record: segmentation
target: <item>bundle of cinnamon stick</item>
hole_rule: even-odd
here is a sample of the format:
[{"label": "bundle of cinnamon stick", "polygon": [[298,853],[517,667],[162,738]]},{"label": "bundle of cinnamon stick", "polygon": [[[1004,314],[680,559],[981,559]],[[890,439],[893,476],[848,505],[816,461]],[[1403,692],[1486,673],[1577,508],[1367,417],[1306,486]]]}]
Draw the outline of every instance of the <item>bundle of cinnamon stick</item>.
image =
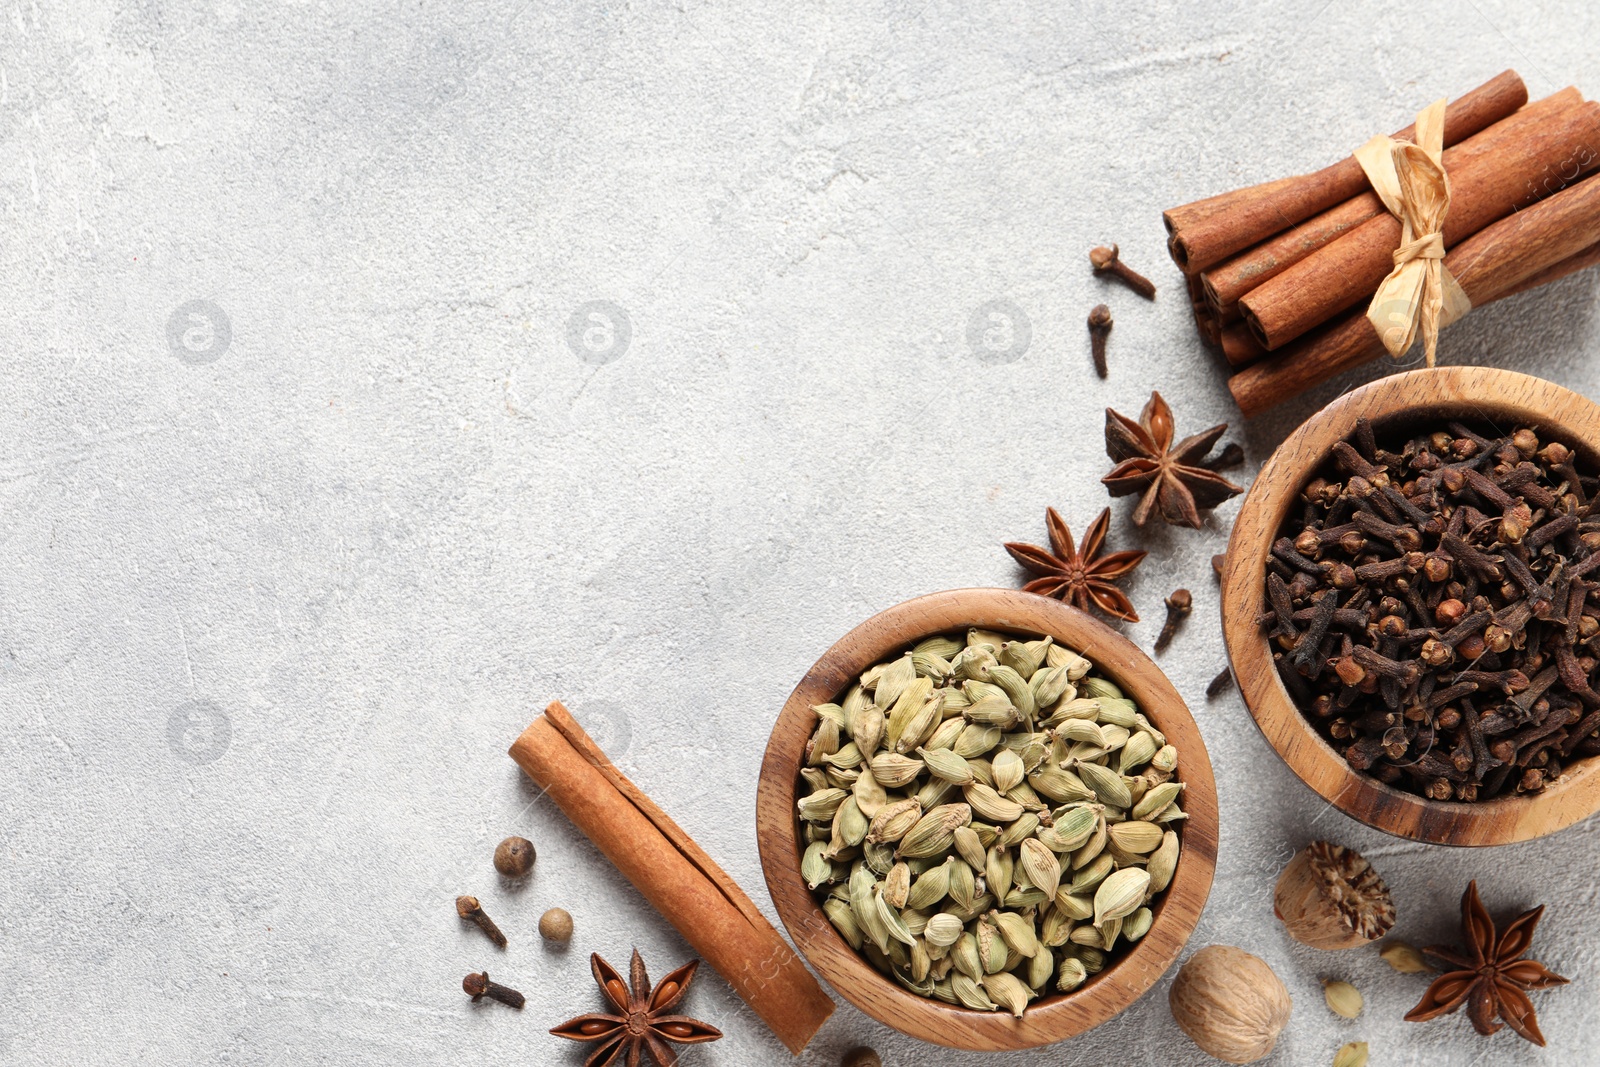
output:
[{"label": "bundle of cinnamon stick", "polygon": [[[1245,415],[1253,415],[1385,353],[1377,332],[1366,317],[1367,304],[1390,271],[1402,224],[1387,211],[1353,155],[1319,171],[1225,193],[1164,212],[1171,254],[1186,276],[1199,335],[1235,369],[1229,386]],[[1451,186],[1451,205],[1444,224],[1445,266],[1476,306],[1542,285],[1600,261],[1600,184],[1582,181],[1600,165],[1600,102],[1588,102],[1571,86],[1531,104],[1522,78],[1509,70],[1449,104],[1445,112],[1443,164]],[[1414,126],[1395,133],[1395,140],[1412,139]]]}]

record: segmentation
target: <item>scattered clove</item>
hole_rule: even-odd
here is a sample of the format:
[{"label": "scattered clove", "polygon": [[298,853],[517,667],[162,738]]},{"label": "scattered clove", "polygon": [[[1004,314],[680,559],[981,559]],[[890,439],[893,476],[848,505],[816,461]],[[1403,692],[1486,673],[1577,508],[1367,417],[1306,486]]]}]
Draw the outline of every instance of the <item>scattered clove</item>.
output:
[{"label": "scattered clove", "polygon": [[1188,589],[1180,588],[1172,593],[1165,601],[1167,615],[1163,626],[1154,644],[1155,651],[1161,652],[1169,645],[1181,623],[1192,611],[1192,596]]},{"label": "scattered clove", "polygon": [[1207,685],[1206,694],[1208,702],[1217,698],[1233,683],[1233,675],[1230,667],[1224,667],[1220,673]]},{"label": "scattered clove", "polygon": [[1091,340],[1092,358],[1097,375],[1103,380],[1108,377],[1106,350],[1107,339],[1113,326],[1113,321],[1109,306],[1100,303],[1091,310],[1087,322]]},{"label": "scattered clove", "polygon": [[485,996],[520,1010],[525,1006],[525,996],[518,991],[491,981],[486,972],[468,974],[462,981],[462,989],[476,1002]]},{"label": "scattered clove", "polygon": [[504,949],[507,945],[507,939],[497,926],[482,909],[479,901],[475,896],[463,895],[456,898],[456,910],[461,918],[472,922],[479,927],[497,947]]},{"label": "scattered clove", "polygon": [[1094,271],[1098,274],[1111,273],[1138,294],[1148,299],[1155,299],[1156,287],[1149,279],[1134,271],[1119,259],[1119,246],[1113,245],[1109,247],[1097,247],[1091,250],[1090,257]]}]

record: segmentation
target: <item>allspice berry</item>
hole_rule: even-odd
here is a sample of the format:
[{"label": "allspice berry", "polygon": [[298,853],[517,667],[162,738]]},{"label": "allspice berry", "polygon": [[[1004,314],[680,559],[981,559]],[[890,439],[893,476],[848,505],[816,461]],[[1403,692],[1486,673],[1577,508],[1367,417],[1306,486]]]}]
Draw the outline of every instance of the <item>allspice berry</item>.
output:
[{"label": "allspice berry", "polygon": [[1289,992],[1267,963],[1255,956],[1232,946],[1212,945],[1198,951],[1181,967],[1169,993],[1169,1007],[1176,1023],[1204,1052],[1233,1065],[1251,1063],[1268,1056],[1291,1014],[1292,1002]]},{"label": "allspice berry", "polygon": [[494,866],[501,875],[510,878],[520,878],[526,876],[532,869],[536,860],[536,849],[530,840],[517,836],[512,836],[503,840],[497,847],[494,854]]},{"label": "allspice berry", "polygon": [[546,911],[539,921],[539,931],[542,937],[549,941],[564,943],[571,939],[573,932],[573,919],[565,909],[555,908]]},{"label": "allspice berry", "polygon": [[876,1052],[869,1048],[859,1047],[847,1053],[841,1063],[841,1067],[882,1067],[882,1060]]},{"label": "allspice berry", "polygon": [[1346,949],[1370,943],[1385,935],[1394,925],[1397,914],[1387,886],[1373,867],[1355,850],[1318,840],[1300,852],[1281,873],[1274,893],[1275,912],[1292,938],[1312,947],[1328,950]]}]

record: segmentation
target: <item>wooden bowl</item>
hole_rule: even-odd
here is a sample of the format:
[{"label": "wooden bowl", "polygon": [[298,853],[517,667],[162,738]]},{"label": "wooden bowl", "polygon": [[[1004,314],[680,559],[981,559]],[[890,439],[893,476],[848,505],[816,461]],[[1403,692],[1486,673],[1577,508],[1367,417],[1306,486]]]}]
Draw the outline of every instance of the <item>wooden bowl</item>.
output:
[{"label": "wooden bowl", "polygon": [[[1197,726],[1172,684],[1136,646],[1098,621],[1058,601],[1018,590],[968,589],[932,594],[901,604],[868,619],[832,646],[807,673],[781,710],[764,757],[758,792],[758,833],[762,865],[771,896],[796,946],[834,990],[868,1015],[901,1032],[942,1046],[971,1051],[1019,1050],[1065,1040],[1110,1019],[1148,990],[1175,961],[1199,919],[1212,884],[1218,838],[1217,800],[1210,761]],[[1176,777],[1186,783],[1183,805],[1190,818],[1181,826],[1182,851],[1174,879],[1155,906],[1155,919],[1150,931],[1104,970],[1071,993],[1040,998],[1018,1020],[1007,1014],[975,1011],[914,995],[877,971],[838,934],[800,876],[802,850],[796,806],[804,748],[818,722],[812,706],[833,701],[868,668],[926,636],[976,627],[1036,636],[1047,635],[1092,659],[1098,670],[1125,691],[1180,752]]]},{"label": "wooden bowl", "polygon": [[1490,368],[1453,367],[1413,371],[1388,376],[1340,397],[1300,427],[1274,453],[1255,480],[1234,523],[1223,578],[1223,625],[1229,657],[1249,711],[1274,749],[1306,784],[1350,817],[1396,836],[1438,844],[1485,846],[1532,839],[1558,830],[1600,811],[1600,758],[1588,758],[1569,769],[1563,781],[1532,797],[1504,797],[1479,803],[1441,802],[1400,790],[1353,770],[1302,714],[1275,671],[1270,647],[1255,620],[1266,609],[1265,566],[1271,547],[1303,488],[1325,462],[1334,443],[1349,436],[1361,415],[1372,420],[1379,433],[1453,419],[1549,432],[1593,461],[1600,455],[1600,406],[1565,388],[1528,375]]}]

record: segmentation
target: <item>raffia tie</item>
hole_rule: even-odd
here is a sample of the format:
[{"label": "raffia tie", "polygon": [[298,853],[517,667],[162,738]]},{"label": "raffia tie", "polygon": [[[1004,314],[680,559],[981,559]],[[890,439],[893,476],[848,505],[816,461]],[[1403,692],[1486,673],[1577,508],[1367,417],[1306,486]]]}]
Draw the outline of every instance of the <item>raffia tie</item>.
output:
[{"label": "raffia tie", "polygon": [[1393,254],[1394,269],[1380,285],[1366,313],[1391,356],[1399,359],[1410,349],[1420,330],[1424,343],[1427,366],[1435,366],[1438,331],[1469,312],[1472,302],[1443,264],[1445,249],[1441,230],[1450,207],[1450,183],[1442,163],[1445,99],[1441,99],[1417,114],[1415,144],[1377,135],[1353,153],[1384,205],[1402,224],[1401,242]]}]

